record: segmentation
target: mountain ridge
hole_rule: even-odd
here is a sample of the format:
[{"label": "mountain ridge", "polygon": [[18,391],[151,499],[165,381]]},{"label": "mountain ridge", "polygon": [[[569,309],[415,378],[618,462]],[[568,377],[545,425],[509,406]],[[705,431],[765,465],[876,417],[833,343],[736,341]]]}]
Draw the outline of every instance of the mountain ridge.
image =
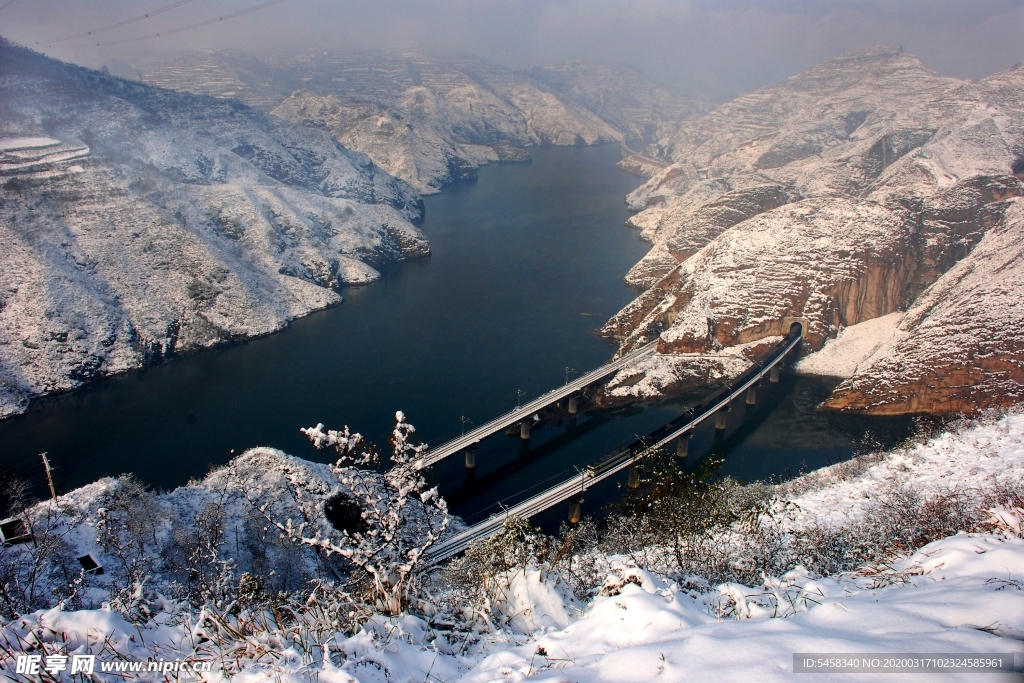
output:
[{"label": "mountain ridge", "polygon": [[96,378],[142,367],[171,355],[272,333],[298,316],[342,302],[341,288],[378,279],[377,267],[429,253],[429,244],[412,221],[421,216],[420,200],[413,189],[321,131],[300,127],[234,102],[157,88],[60,62],[2,40],[0,50],[0,239],[6,247],[0,255],[0,417],[22,412],[32,398],[77,387]]},{"label": "mountain ridge", "polygon": [[145,82],[226,97],[238,97],[287,120],[328,130],[345,145],[366,153],[380,166],[411,183],[422,194],[432,193],[449,183],[474,177],[476,167],[497,160],[528,160],[527,147],[538,145],[583,145],[616,141],[624,135],[631,139],[657,137],[685,117],[708,109],[707,103],[674,95],[648,81],[639,71],[623,65],[576,63],[520,71],[492,64],[468,54],[435,54],[415,49],[353,54],[319,53],[271,62],[214,51],[190,53],[172,61],[146,65],[139,71]]},{"label": "mountain ridge", "polygon": [[[806,352],[817,351],[847,326],[909,308],[946,285],[945,273],[967,259],[993,229],[1021,230],[1016,211],[1024,165],[1024,109],[1020,108],[1024,71],[1017,67],[976,82],[943,77],[925,68],[915,56],[892,48],[878,47],[830,60],[777,85],[741,97],[705,115],[682,122],[677,133],[658,141],[653,151],[673,160],[628,197],[637,214],[628,221],[655,246],[627,275],[627,282],[644,291],[602,329],[626,349],[660,337],[661,360],[647,363],[644,382],[635,368],[612,381],[606,394],[611,401],[660,396],[696,386],[710,361],[726,376],[752,360],[739,349],[783,332],[780,326],[784,316],[807,318]],[[969,402],[956,397],[954,386],[939,391],[921,372],[903,380],[879,361],[848,381],[861,387],[882,382],[892,390],[855,399],[848,384],[827,407],[872,412],[947,412],[1013,403],[1020,393],[1006,389],[1024,381],[1024,371],[1011,348],[1020,345],[1020,318],[1014,311],[997,311],[984,326],[1004,331],[994,353],[1001,354],[1002,390],[960,367],[979,340],[932,333],[928,347],[945,344],[958,352],[942,355],[948,376],[974,377],[980,384]],[[955,301],[961,297],[954,285],[943,290]],[[723,354],[742,359],[724,368]],[[1018,241],[1004,240],[1005,248],[1020,249]],[[912,339],[917,326],[904,319]],[[1003,279],[1021,297],[1024,290]],[[909,393],[928,398],[905,400]]]}]

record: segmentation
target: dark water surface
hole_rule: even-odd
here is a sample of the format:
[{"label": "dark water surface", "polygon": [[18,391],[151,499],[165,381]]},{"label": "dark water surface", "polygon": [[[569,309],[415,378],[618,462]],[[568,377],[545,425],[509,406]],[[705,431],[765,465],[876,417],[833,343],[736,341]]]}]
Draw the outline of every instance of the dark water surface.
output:
[{"label": "dark water surface", "polygon": [[436,444],[459,433],[463,414],[477,425],[515,405],[519,389],[531,398],[564,381],[565,366],[585,370],[607,362],[614,349],[594,331],[633,297],[622,276],[650,248],[623,224],[629,215],[623,199],[641,180],[614,168],[618,147],[535,149],[533,163],[497,164],[482,168],[478,182],[457,184],[425,199],[426,215],[421,227],[432,244],[432,256],[393,267],[376,285],[344,291],[344,305],[300,319],[278,334],[232,347],[200,353],[43,402],[28,414],[0,423],[0,462],[37,468],[39,451],[48,451],[64,490],[104,475],[130,471],[156,487],[172,487],[204,474],[211,463],[225,463],[229,452],[265,444],[311,459],[316,454],[297,429],[323,422],[334,429],[346,424],[383,444],[396,409],[404,410],[425,441]]},{"label": "dark water surface", "polygon": [[[41,402],[26,414],[0,423],[0,466],[32,481],[39,495],[44,493],[39,452],[48,451],[59,491],[71,489],[102,476],[130,472],[159,489],[178,486],[252,445],[272,446],[301,457],[325,461],[297,431],[321,421],[334,429],[346,424],[385,445],[395,409],[404,410],[423,441],[436,445],[460,433],[462,415],[476,425],[516,405],[518,389],[531,398],[565,381],[566,366],[583,372],[608,361],[614,349],[594,331],[636,295],[621,280],[649,247],[622,223],[630,216],[622,199],[640,180],[614,168],[619,147],[534,149],[532,164],[494,164],[480,170],[478,182],[454,185],[427,199],[423,230],[432,244],[433,256],[392,267],[376,285],[346,291],[344,305],[297,320],[281,333],[235,346],[196,354]],[[461,515],[481,515],[532,486],[548,485],[604,453],[650,431],[680,413],[683,400],[650,407],[589,414],[574,422],[538,430],[525,448],[518,438],[498,435],[481,444],[475,476],[467,481],[460,456],[440,464],[431,475]],[[726,456],[725,472],[746,479],[783,476],[850,457],[853,442],[869,430],[896,438],[905,423],[840,419],[815,413],[813,406],[828,390],[818,381],[789,379],[772,389],[746,420],[741,409],[724,437],[701,433],[694,441],[692,462],[711,452]],[[594,492],[593,501],[614,497],[616,483]],[[550,512],[550,524],[565,511]]]}]

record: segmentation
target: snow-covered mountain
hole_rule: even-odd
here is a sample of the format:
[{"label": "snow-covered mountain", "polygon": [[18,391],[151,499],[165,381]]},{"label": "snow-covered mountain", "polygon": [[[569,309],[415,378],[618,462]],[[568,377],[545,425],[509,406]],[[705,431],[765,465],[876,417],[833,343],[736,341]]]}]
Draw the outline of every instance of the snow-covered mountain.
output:
[{"label": "snow-covered mountain", "polygon": [[817,351],[847,327],[896,312],[904,312],[897,337],[843,385],[828,405],[877,413],[944,412],[1011,404],[1024,397],[1023,314],[1017,303],[1024,297],[1024,222],[1021,217],[1024,162],[1024,68],[1019,66],[976,83],[938,76],[905,51],[881,47],[836,58],[775,86],[739,98],[701,117],[687,121],[647,152],[672,161],[628,198],[639,213],[630,220],[655,247],[628,273],[627,282],[646,290],[603,328],[627,348],[659,336],[661,355],[621,374],[612,382],[608,395],[619,398],[651,397],[693,386],[714,372],[729,375],[758,355],[758,342],[781,334],[784,316],[807,318],[806,350]]},{"label": "snow-covered mountain", "polygon": [[322,53],[267,64],[251,57],[209,51],[191,53],[169,63],[135,66],[143,80],[160,86],[222,97],[236,98],[290,121],[327,130],[348,148],[364,152],[380,167],[407,181],[421,193],[432,193],[451,181],[473,177],[477,166],[495,160],[524,160],[530,158],[523,148],[534,145],[577,145],[616,141],[623,135],[630,139],[651,139],[675,129],[679,120],[707,109],[705,103],[676,96],[656,86],[634,69],[619,65],[573,63],[518,72],[466,55],[433,55],[412,49],[374,54],[342,55]]},{"label": "snow-covered mountain", "polygon": [[420,202],[411,186],[389,175],[364,155],[341,146],[327,133],[292,124],[235,102],[169,91],[59,62],[6,42],[0,42],[0,339],[0,417],[22,411],[31,397],[76,387],[91,378],[132,369],[169,354],[270,333],[296,317],[341,302],[340,287],[377,279],[375,266],[429,253],[427,241],[410,220],[420,217]]}]

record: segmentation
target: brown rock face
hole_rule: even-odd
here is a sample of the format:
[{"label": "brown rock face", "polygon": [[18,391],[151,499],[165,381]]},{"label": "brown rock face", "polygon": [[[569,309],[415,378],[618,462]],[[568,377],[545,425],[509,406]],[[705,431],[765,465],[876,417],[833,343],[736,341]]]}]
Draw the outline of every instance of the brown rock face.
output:
[{"label": "brown rock face", "polygon": [[[940,77],[904,51],[876,48],[834,59],[774,87],[752,93],[684,123],[675,134],[657,143],[660,153],[674,161],[626,199],[639,213],[629,220],[655,246],[627,275],[627,283],[647,289],[605,325],[603,332],[628,348],[658,337],[660,353],[685,358],[718,357],[732,348],[785,332],[780,325],[785,315],[808,319],[805,351],[815,351],[846,327],[894,312],[919,310],[922,301],[942,302],[943,316],[907,313],[900,346],[889,349],[891,364],[848,384],[829,404],[833,408],[879,412],[946,411],[1009,402],[1019,397],[1019,323],[1011,314],[972,310],[970,291],[994,302],[998,292],[968,278],[949,279],[960,263],[975,262],[974,250],[1012,223],[1006,214],[1024,192],[1019,176],[1024,175],[1024,65],[975,83]],[[631,378],[632,386],[674,387],[693,374],[664,361],[647,379]],[[989,268],[993,281],[1013,267]],[[1011,254],[1014,248],[1003,236],[1002,249]],[[925,361],[928,352],[942,361]]]},{"label": "brown rock face", "polygon": [[877,414],[973,412],[986,407],[1011,405],[1024,399],[1024,217],[1021,199],[1014,199],[1005,210],[1005,219],[987,233],[978,246],[925,292],[905,316],[900,327],[911,335],[891,348],[870,367],[841,384],[826,403],[828,408]]},{"label": "brown rock face", "polygon": [[1020,195],[1024,189],[1016,179],[1005,176],[972,178],[928,200],[920,200],[907,209],[902,203],[840,198],[808,199],[767,211],[741,222],[666,275],[611,320],[602,332],[632,347],[660,334],[660,353],[703,353],[787,332],[781,328],[783,315],[804,316],[811,320],[805,345],[816,351],[839,329],[902,309],[975,246],[987,229],[1002,222],[1005,198]]}]

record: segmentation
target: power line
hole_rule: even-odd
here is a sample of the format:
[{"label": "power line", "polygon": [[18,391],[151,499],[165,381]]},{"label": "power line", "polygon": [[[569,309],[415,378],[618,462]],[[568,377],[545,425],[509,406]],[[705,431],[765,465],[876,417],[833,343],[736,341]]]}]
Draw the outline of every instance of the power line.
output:
[{"label": "power line", "polygon": [[10,0],[4,4],[0,7],[0,11],[1,11],[11,5],[16,0]]},{"label": "power line", "polygon": [[[38,41],[32,44],[37,45],[45,43],[51,44],[79,38],[104,32],[142,21],[149,18],[171,10],[194,1],[195,0],[180,0],[172,4],[155,10],[151,12],[116,23],[96,29],[48,41]],[[8,5],[15,1],[9,0]],[[4,9],[0,6],[0,10]]]},{"label": "power line", "polygon": [[167,30],[127,39],[84,45],[72,45],[64,47],[93,47],[119,45],[153,38],[166,36],[205,26],[254,12],[285,2],[287,0],[273,0],[253,7],[195,23]]}]

